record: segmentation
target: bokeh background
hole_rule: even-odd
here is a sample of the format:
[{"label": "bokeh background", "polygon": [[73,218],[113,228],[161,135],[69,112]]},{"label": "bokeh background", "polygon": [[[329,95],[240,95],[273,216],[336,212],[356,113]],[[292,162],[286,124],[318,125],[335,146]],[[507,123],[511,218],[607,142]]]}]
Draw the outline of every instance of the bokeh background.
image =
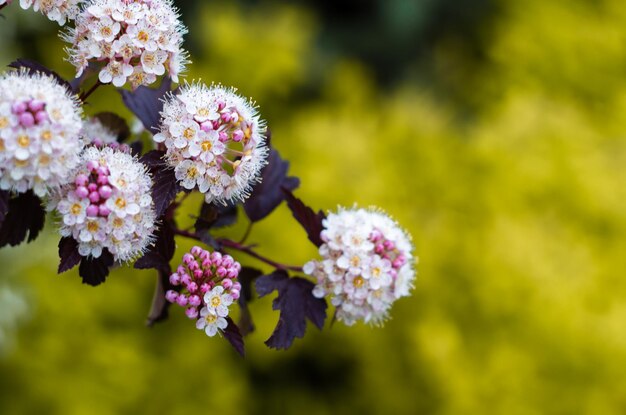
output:
[{"label": "bokeh background", "polygon": [[[273,142],[303,182],[297,194],[314,207],[332,209],[339,205],[382,205],[412,233],[420,263],[414,296],[398,301],[385,328],[333,326],[320,332],[310,325],[307,336],[287,352],[272,351],[263,346],[278,318],[268,297],[251,304],[258,330],[247,338],[247,359],[240,359],[222,339],[209,339],[176,309],[168,322],[149,329],[143,326],[156,279],[152,272],[117,269],[98,289],[82,285],[75,271],[57,276],[56,236],[50,220],[44,235],[33,244],[0,251],[0,413],[80,414],[161,413],[279,414],[626,414],[626,20],[624,0],[424,0],[176,1],[190,30],[186,44],[194,59],[187,77],[237,86],[243,94],[256,99],[273,132]],[[72,77],[54,23],[13,3],[0,22],[0,67],[19,57],[35,58]],[[261,243],[259,250],[287,263],[303,263],[316,253],[284,206],[253,230],[252,241]],[[122,108],[117,92],[101,88],[86,113]],[[200,201],[194,198],[179,219],[187,222]],[[237,238],[246,227],[244,222],[225,232]],[[178,259],[190,245],[179,241]]]}]

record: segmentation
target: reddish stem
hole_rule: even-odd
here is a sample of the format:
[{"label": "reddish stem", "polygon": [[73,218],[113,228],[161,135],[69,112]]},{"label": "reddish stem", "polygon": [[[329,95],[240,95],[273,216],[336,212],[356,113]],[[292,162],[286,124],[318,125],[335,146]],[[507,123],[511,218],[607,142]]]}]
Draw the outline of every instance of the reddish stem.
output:
[{"label": "reddish stem", "polygon": [[[302,272],[302,267],[282,264],[265,257],[253,250],[250,246],[246,246],[226,238],[220,238],[216,240],[219,245],[242,252],[258,260],[281,270],[288,270]],[[201,242],[203,242],[199,235],[195,233],[179,229],[175,229],[175,234]]]},{"label": "reddish stem", "polygon": [[99,79],[88,91],[82,93],[79,98],[81,101],[85,102],[85,101],[99,86],[103,85],[100,81]]}]

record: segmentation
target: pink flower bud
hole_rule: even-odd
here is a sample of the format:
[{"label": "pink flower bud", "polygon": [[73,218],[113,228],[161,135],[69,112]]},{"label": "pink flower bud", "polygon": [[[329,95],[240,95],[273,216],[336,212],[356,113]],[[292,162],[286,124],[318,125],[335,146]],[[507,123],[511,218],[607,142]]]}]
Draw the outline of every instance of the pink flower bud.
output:
[{"label": "pink flower bud", "polygon": [[185,273],[181,275],[181,283],[185,285],[188,285],[191,281],[191,277],[187,274]]},{"label": "pink flower bud", "polygon": [[180,284],[180,276],[176,273],[174,273],[170,275],[169,280],[172,285],[176,286]]},{"label": "pink flower bud", "polygon": [[226,268],[232,267],[231,266],[235,263],[234,262],[233,258],[229,255],[224,255],[222,261],[222,266]]},{"label": "pink flower bud", "polygon": [[[86,186],[88,182],[88,178],[87,176],[83,174],[80,174],[76,177],[75,182],[76,186]],[[85,189],[86,191],[86,188]]]},{"label": "pink flower bud", "polygon": [[38,111],[35,115],[35,119],[38,124],[40,124],[44,123],[49,120],[49,119],[48,115],[46,111]]},{"label": "pink flower bud", "polygon": [[188,297],[183,294],[181,294],[177,297],[176,302],[177,304],[183,307],[187,305],[188,303]]},{"label": "pink flower bud", "polygon": [[193,307],[189,307],[191,308],[187,308],[185,312],[186,316],[190,319],[196,319],[198,316],[198,312],[197,308]]},{"label": "pink flower bud", "polygon": [[227,271],[226,268],[219,266],[221,267],[218,267],[216,272],[219,277],[225,277],[227,275]]},{"label": "pink flower bud", "polygon": [[90,192],[97,191],[98,189],[98,185],[94,183],[90,183],[87,187],[87,188],[89,191]]},{"label": "pink flower bud", "polygon": [[99,207],[96,205],[89,205],[86,210],[86,213],[88,217],[94,217],[98,216],[99,212]]},{"label": "pink flower bud", "polygon": [[28,105],[29,110],[36,113],[37,112],[43,110],[45,106],[45,103],[41,101],[37,100],[31,100]]},{"label": "pink flower bud", "polygon": [[211,259],[213,262],[220,261],[221,261],[222,257],[221,253],[216,251],[212,253],[211,254]]},{"label": "pink flower bud", "polygon": [[241,289],[241,284],[239,282],[235,282],[233,285],[233,289],[236,290],[240,291]]},{"label": "pink flower bud", "polygon": [[383,244],[378,243],[380,244],[376,244],[375,249],[375,253],[380,254],[382,254],[385,250]]},{"label": "pink flower bud", "polygon": [[27,108],[27,104],[24,102],[20,102],[18,103],[14,103],[11,108],[13,113],[17,115],[21,114],[25,112]]},{"label": "pink flower bud", "polygon": [[178,266],[177,269],[177,273],[182,276],[182,275],[186,273],[186,271],[184,267],[182,266]]},{"label": "pink flower bud", "polygon": [[88,197],[89,193],[88,189],[87,188],[83,186],[78,186],[75,192],[77,196],[82,199]]},{"label": "pink flower bud", "polygon": [[196,282],[192,281],[187,285],[187,287],[188,291],[192,293],[197,291],[198,290],[198,286]]},{"label": "pink flower bud", "polygon": [[112,196],[112,189],[111,187],[107,185],[102,185],[99,190],[99,194],[102,198],[107,199]]},{"label": "pink flower bud", "polygon": [[225,108],[226,104],[224,100],[220,99],[217,101],[218,111],[222,111]]},{"label": "pink flower bud", "polygon": [[373,243],[379,242],[382,238],[383,236],[381,232],[377,230],[373,230],[370,235],[370,241],[375,242]]},{"label": "pink flower bud", "polygon": [[235,301],[239,299],[240,295],[240,291],[238,290],[232,289],[230,292],[231,297],[232,297]]},{"label": "pink flower bud", "polygon": [[94,191],[89,194],[89,200],[94,204],[99,202],[100,200],[100,194],[96,191]]},{"label": "pink flower bud", "polygon": [[87,164],[87,168],[91,171],[95,171],[99,166],[98,162],[94,160],[90,160]]},{"label": "pink flower bud", "polygon": [[96,169],[98,175],[102,175],[105,176],[109,174],[109,172],[108,168],[104,166],[101,166]]},{"label": "pink flower bud", "polygon": [[206,283],[203,283],[200,288],[200,291],[204,294],[209,291],[211,290],[211,288],[210,284]]},{"label": "pink flower bud", "polygon": [[109,184],[109,181],[107,176],[103,175],[99,175],[97,179],[97,184],[102,185],[100,186]]},{"label": "pink flower bud", "polygon": [[210,271],[211,266],[213,265],[210,259],[206,258],[208,259],[203,260],[202,263],[202,267],[205,271],[206,274],[206,271]]},{"label": "pink flower bud", "polygon": [[207,132],[212,131],[214,130],[213,125],[214,124],[210,121],[204,121],[200,126],[201,130]]},{"label": "pink flower bud", "polygon": [[101,139],[97,138],[92,141],[95,146],[98,147],[102,147],[104,143],[103,142]]},{"label": "pink flower bud", "polygon": [[172,303],[176,302],[177,299],[179,295],[176,291],[172,290],[168,290],[165,295],[166,300]]},{"label": "pink flower bud", "polygon": [[395,243],[394,245],[393,241],[387,240],[383,243],[384,248],[388,250],[393,250],[395,247]]},{"label": "pink flower bud", "polygon": [[202,300],[200,296],[196,295],[191,295],[189,298],[189,305],[196,307],[200,305],[202,302]]},{"label": "pink flower bud", "polygon": [[186,253],[183,256],[183,262],[187,265],[192,264],[190,263],[195,262],[195,259],[192,254]]},{"label": "pink flower bud", "polygon": [[228,269],[228,278],[235,278],[238,276],[239,272],[240,271],[233,267],[232,267]]},{"label": "pink flower bud", "polygon": [[232,139],[234,140],[232,141],[238,142],[242,141],[244,137],[244,135],[243,131],[239,130],[236,130],[233,134]]},{"label": "pink flower bud", "polygon": [[25,112],[19,115],[19,121],[22,126],[28,128],[28,127],[32,127],[35,123],[35,119],[33,115],[29,112]]},{"label": "pink flower bud", "polygon": [[111,213],[110,209],[103,204],[99,206],[99,215],[103,217],[108,217],[110,214]]},{"label": "pink flower bud", "polygon": [[208,251],[204,250],[202,250],[199,255],[200,259],[204,261],[207,260],[211,261],[210,260],[210,253]]},{"label": "pink flower bud", "polygon": [[226,290],[230,289],[233,285],[233,284],[232,280],[228,279],[224,279],[221,283],[221,284]]},{"label": "pink flower bud", "polygon": [[204,273],[205,272],[201,269],[195,269],[194,271],[193,269],[193,274],[196,279],[198,279],[202,277]]},{"label": "pink flower bud", "polygon": [[221,114],[221,118],[225,123],[229,123],[231,120],[231,114],[227,112]]},{"label": "pink flower bud", "polygon": [[229,139],[228,135],[223,131],[222,130],[219,134],[219,141],[223,143],[228,141]]},{"label": "pink flower bud", "polygon": [[200,254],[203,250],[201,247],[197,246],[193,246],[191,249],[191,254],[195,256],[199,256]]}]

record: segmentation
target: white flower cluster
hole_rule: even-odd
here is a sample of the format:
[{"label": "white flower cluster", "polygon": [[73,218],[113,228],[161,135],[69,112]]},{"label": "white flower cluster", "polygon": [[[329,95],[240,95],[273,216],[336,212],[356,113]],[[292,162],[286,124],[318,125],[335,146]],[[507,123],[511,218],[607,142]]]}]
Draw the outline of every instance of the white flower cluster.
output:
[{"label": "white flower cluster", "polygon": [[20,4],[23,9],[27,9],[33,6],[33,10],[37,12],[39,11],[51,20],[56,22],[62,26],[69,20],[74,20],[79,13],[81,4],[85,2],[85,0],[20,0]]},{"label": "white flower cluster", "polygon": [[117,87],[122,87],[129,80],[133,88],[154,83],[157,76],[163,75],[167,72],[174,81],[178,83],[178,75],[183,71],[187,58],[187,53],[181,48],[182,38],[186,31],[180,20],[171,0],[91,0],[76,18],[75,27],[64,34],[64,39],[72,45],[68,49],[70,62],[76,67],[78,77],[92,60],[101,62],[103,66],[99,73],[99,81],[105,84],[112,83]]},{"label": "white flower cluster", "polygon": [[99,257],[105,247],[111,253],[116,261],[128,261],[142,254],[153,239],[152,235],[155,229],[155,215],[151,193],[151,180],[144,165],[131,155],[106,147],[102,149],[88,147],[83,154],[80,166],[73,173],[74,182],[62,187],[60,191],[51,197],[50,208],[58,210],[62,217],[61,236],[72,237],[78,242],[79,253],[83,256]]},{"label": "white flower cluster", "polygon": [[329,295],[332,303],[337,309],[336,318],[349,326],[361,319],[367,323],[380,324],[384,321],[391,306],[398,298],[409,295],[415,275],[410,237],[399,225],[383,212],[373,209],[355,209],[340,209],[338,213],[330,213],[323,223],[324,229],[320,235],[324,242],[318,250],[323,260],[307,262],[304,267],[304,272],[317,278],[317,284],[313,291],[314,296],[320,298]]},{"label": "white flower cluster", "polygon": [[69,173],[78,163],[82,145],[79,135],[82,126],[81,109],[77,100],[69,94],[65,87],[61,86],[51,77],[39,74],[30,75],[24,71],[6,73],[0,76],[0,189],[23,193],[32,188],[38,196],[44,196],[51,190],[69,181]]},{"label": "white flower cluster", "polygon": [[175,170],[176,177],[183,187],[190,190],[196,188],[204,194],[207,203],[216,202],[224,203],[236,200],[244,200],[249,194],[252,184],[259,180],[259,173],[266,162],[268,150],[265,144],[265,123],[259,117],[254,104],[236,94],[234,89],[228,89],[221,86],[208,87],[202,83],[182,86],[178,95],[170,94],[166,99],[162,113],[160,132],[154,136],[154,141],[166,145],[168,162]]}]

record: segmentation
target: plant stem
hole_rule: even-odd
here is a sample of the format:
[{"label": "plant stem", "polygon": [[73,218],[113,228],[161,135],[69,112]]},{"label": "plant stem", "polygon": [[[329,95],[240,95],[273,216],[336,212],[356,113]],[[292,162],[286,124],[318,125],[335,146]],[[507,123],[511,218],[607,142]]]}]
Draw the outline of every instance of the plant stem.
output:
[{"label": "plant stem", "polygon": [[[216,240],[218,244],[226,248],[233,249],[244,253],[258,260],[281,270],[288,270],[302,272],[302,267],[282,264],[272,260],[254,251],[250,246],[246,246],[226,238],[220,238]],[[204,243],[198,234],[180,229],[175,229],[175,234],[195,240]]]},{"label": "plant stem", "polygon": [[250,221],[242,238],[239,242],[239,244],[243,244],[246,241],[250,234],[252,229],[253,223],[254,222]]},{"label": "plant stem", "polygon": [[102,84],[99,79],[88,91],[84,92],[80,95],[79,99],[84,102],[98,87],[102,85]]}]

